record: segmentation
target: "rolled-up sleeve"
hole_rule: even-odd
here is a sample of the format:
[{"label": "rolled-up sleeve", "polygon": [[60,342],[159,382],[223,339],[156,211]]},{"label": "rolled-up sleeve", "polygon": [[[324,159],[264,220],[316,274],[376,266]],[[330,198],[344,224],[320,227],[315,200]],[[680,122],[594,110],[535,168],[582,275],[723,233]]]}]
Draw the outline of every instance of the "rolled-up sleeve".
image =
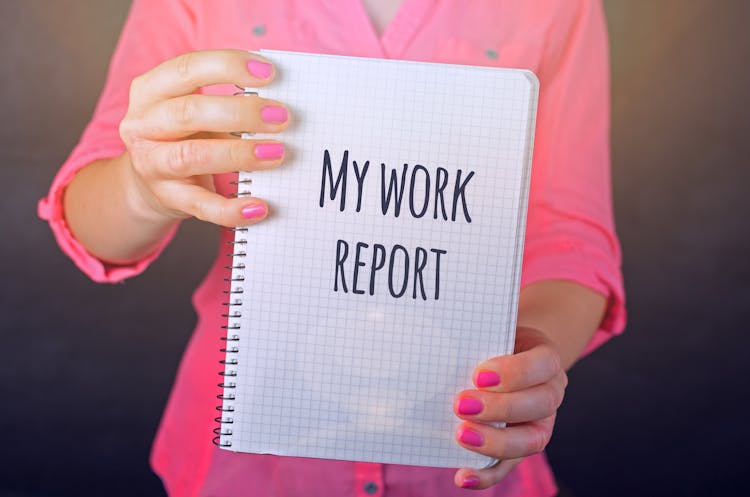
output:
[{"label": "rolled-up sleeve", "polygon": [[60,247],[86,275],[96,282],[116,282],[140,273],[162,252],[175,233],[173,229],[154,253],[128,265],[115,265],[104,262],[90,254],[72,234],[66,222],[63,206],[64,190],[78,171],[94,161],[117,156],[124,152],[125,147],[119,136],[119,124],[127,110],[130,84],[133,78],[147,71],[167,59],[191,50],[194,44],[195,21],[192,9],[182,0],[137,0],[133,3],[110,64],[107,81],[93,114],[78,143],[55,177],[47,195],[38,202],[38,216],[48,222]]},{"label": "rolled-up sleeve", "polygon": [[607,300],[606,315],[584,353],[588,353],[624,329],[626,319],[620,245],[615,231],[611,193],[609,128],[610,116],[609,71],[609,54],[606,28],[602,6],[598,0],[566,1],[568,22],[557,22],[547,41],[548,51],[539,71],[540,95],[522,278],[522,286],[543,280],[566,280],[575,282],[602,294]]}]

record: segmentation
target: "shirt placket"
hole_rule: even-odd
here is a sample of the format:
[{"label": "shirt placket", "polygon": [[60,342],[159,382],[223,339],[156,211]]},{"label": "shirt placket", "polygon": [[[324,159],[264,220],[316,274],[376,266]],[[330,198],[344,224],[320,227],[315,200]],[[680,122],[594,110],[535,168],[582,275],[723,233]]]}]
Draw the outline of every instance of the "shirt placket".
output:
[{"label": "shirt placket", "polygon": [[330,13],[330,19],[337,28],[343,30],[346,43],[346,53],[359,56],[381,58],[398,58],[406,49],[413,38],[423,25],[425,20],[432,12],[436,4],[436,0],[404,0],[398,11],[381,36],[378,36],[366,11],[360,0],[319,0],[321,8],[326,12]]},{"label": "shirt placket", "polygon": [[355,497],[379,497],[384,496],[383,471],[383,465],[379,463],[363,462],[354,462],[354,477],[355,481],[354,488],[354,493]]}]

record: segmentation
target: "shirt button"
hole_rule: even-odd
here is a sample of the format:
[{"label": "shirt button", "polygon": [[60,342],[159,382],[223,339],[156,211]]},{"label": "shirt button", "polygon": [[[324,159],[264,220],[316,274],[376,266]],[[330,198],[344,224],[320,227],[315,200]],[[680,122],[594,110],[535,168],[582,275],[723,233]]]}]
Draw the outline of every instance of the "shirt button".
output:
[{"label": "shirt button", "polygon": [[374,494],[378,491],[378,487],[376,483],[372,482],[367,482],[364,486],[364,491],[368,494]]}]

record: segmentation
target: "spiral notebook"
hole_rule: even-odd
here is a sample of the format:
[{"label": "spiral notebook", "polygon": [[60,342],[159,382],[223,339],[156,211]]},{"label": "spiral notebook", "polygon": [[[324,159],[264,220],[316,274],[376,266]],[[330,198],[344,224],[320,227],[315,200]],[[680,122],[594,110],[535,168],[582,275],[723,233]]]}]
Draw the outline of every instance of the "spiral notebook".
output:
[{"label": "spiral notebook", "polygon": [[249,228],[235,228],[227,318],[217,436],[214,443],[230,451],[439,467],[486,466],[494,461],[457,445],[454,433],[460,422],[451,408],[456,393],[472,386],[471,372],[481,360],[513,351],[538,85],[529,71],[262,50],[262,54],[276,64],[278,76],[270,86],[243,92],[281,101],[291,107],[294,123],[278,137],[287,147],[287,160],[279,169],[239,174],[239,194],[265,198],[271,207],[270,219]]}]

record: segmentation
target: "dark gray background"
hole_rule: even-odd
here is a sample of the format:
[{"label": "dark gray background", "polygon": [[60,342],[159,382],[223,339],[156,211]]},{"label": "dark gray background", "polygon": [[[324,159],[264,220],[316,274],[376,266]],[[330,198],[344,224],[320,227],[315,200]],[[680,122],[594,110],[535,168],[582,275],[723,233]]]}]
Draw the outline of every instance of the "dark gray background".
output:
[{"label": "dark gray background", "polygon": [[[613,55],[613,173],[617,223],[623,247],[629,314],[628,331],[574,368],[565,403],[548,453],[560,481],[580,496],[688,495],[750,495],[742,470],[746,470],[748,345],[747,324],[750,320],[748,193],[750,55],[750,3],[743,0],[606,0]],[[147,273],[120,286],[95,285],[82,276],[56,246],[46,225],[35,217],[36,202],[46,191],[52,176],[76,142],[103,84],[107,63],[127,11],[127,2],[112,0],[3,0],[0,4],[0,61],[2,65],[0,120],[0,234],[2,329],[0,336],[0,495],[67,496],[161,496],[160,482],[147,468],[148,451],[182,350],[195,321],[189,298],[215,254],[215,230],[194,222],[186,223],[173,245]]]}]

